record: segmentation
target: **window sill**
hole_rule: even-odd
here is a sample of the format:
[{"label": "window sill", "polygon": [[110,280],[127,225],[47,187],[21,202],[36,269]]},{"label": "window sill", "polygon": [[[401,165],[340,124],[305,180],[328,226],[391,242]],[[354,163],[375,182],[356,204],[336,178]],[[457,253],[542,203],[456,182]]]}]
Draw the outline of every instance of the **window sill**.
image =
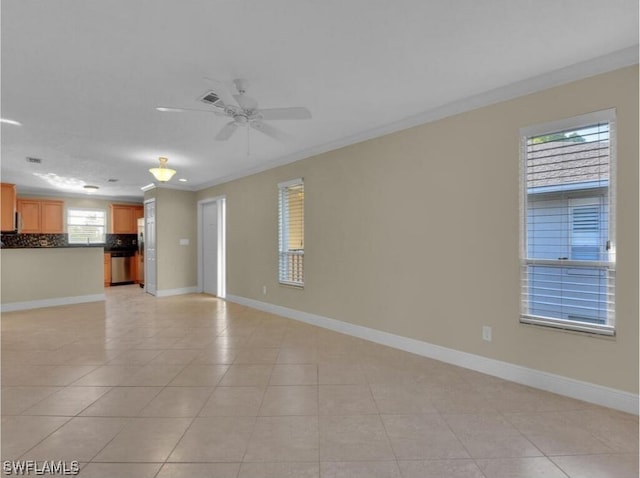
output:
[{"label": "window sill", "polygon": [[554,330],[562,332],[568,332],[602,338],[614,339],[616,334],[615,328],[610,326],[584,323],[578,323],[570,321],[549,319],[540,317],[530,316],[520,316],[520,324],[543,327],[549,330]]},{"label": "window sill", "polygon": [[279,285],[282,286],[289,288],[301,290],[305,289],[304,288],[304,284],[303,284],[288,282],[279,281]]}]

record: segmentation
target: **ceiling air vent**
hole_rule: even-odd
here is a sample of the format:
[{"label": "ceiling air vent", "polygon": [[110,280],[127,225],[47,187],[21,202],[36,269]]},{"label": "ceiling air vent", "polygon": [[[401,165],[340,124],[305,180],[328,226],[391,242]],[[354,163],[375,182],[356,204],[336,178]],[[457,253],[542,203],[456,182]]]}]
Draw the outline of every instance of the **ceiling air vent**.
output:
[{"label": "ceiling air vent", "polygon": [[31,157],[26,157],[26,161],[30,163],[39,164],[43,163],[42,162],[42,159]]},{"label": "ceiling air vent", "polygon": [[200,98],[201,103],[202,102],[210,105],[217,106],[223,106],[223,103],[220,98],[215,92],[211,91],[210,91],[206,93]]}]

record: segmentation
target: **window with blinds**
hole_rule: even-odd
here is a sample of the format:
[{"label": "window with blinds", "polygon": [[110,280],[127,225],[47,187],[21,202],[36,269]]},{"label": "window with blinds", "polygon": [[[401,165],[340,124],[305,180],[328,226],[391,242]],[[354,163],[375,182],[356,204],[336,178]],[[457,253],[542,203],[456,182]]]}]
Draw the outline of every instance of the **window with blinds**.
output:
[{"label": "window with blinds", "polygon": [[79,209],[69,208],[67,211],[67,224],[68,242],[71,244],[81,244],[104,243],[106,238],[106,214],[105,210],[97,209]]},{"label": "window with blinds", "polygon": [[279,226],[279,259],[278,274],[280,283],[300,287],[304,286],[304,186],[302,178],[278,184],[279,208],[278,222]]},{"label": "window with blinds", "polygon": [[521,230],[521,322],[537,324],[609,335],[615,332],[615,231],[614,227],[615,183],[614,110],[606,110],[551,124],[522,129]]}]

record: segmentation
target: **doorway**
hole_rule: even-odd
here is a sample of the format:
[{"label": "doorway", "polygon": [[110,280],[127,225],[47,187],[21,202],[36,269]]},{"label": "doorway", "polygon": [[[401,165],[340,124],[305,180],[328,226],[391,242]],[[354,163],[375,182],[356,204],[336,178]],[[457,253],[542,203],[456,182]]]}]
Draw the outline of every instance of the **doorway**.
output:
[{"label": "doorway", "polygon": [[224,197],[216,197],[198,201],[198,290],[222,298],[226,297],[226,280],[225,217],[226,202]]},{"label": "doorway", "polygon": [[144,256],[145,260],[144,265],[145,291],[150,294],[156,295],[157,287],[156,248],[156,235],[155,212],[156,207],[155,199],[149,199],[144,202],[145,233],[144,252]]}]

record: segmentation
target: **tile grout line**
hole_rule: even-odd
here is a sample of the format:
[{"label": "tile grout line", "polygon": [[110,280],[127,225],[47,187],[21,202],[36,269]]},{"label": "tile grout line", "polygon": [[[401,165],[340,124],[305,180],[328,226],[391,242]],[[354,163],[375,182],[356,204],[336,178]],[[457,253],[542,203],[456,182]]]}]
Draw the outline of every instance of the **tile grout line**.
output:
[{"label": "tile grout line", "polygon": [[[272,322],[269,317],[253,317],[251,309],[243,308],[241,315],[236,309],[233,313],[233,318],[228,319],[229,324],[234,324],[232,328],[242,335],[232,336],[233,330],[220,329],[220,327],[203,327],[204,321],[204,313],[197,312],[198,317],[192,320],[188,317],[189,322],[185,326],[191,330],[202,329],[198,331],[205,334],[214,333],[217,337],[221,337],[220,333],[229,333],[228,337],[233,345],[229,350],[248,349],[246,350],[259,349],[269,349],[274,348],[278,350],[275,363],[269,363],[270,369],[266,385],[262,389],[262,393],[259,406],[253,421],[253,428],[248,436],[247,443],[235,476],[241,473],[241,468],[249,450],[249,446],[256,432],[256,425],[260,416],[260,409],[265,405],[266,395],[266,390],[270,387],[278,387],[281,385],[270,385],[276,373],[276,366],[281,365],[292,365],[297,366],[301,364],[295,357],[291,363],[281,363],[277,361],[280,356],[285,344],[294,349],[305,347],[305,343],[299,344],[286,341],[281,337],[278,347],[260,347],[260,345],[268,344],[272,344],[280,337],[279,333],[282,323],[278,320]],[[452,414],[446,412],[447,406],[442,407],[434,408],[440,419],[444,421],[450,431],[460,443],[462,447],[466,451],[469,458],[460,458],[460,460],[468,460],[479,468],[478,461],[485,460],[533,460],[529,463],[538,463],[542,464],[543,461],[535,462],[541,458],[548,460],[549,465],[543,466],[552,466],[559,470],[564,476],[569,474],[569,471],[565,471],[557,462],[559,457],[566,456],[595,457],[599,455],[605,456],[612,455],[627,455],[633,457],[637,457],[637,455],[631,452],[627,452],[619,451],[627,448],[621,444],[615,445],[619,442],[613,440],[617,437],[623,438],[626,437],[630,427],[635,424],[632,421],[628,423],[622,423],[618,426],[615,422],[614,417],[609,417],[603,414],[603,419],[612,420],[609,422],[603,421],[602,424],[596,421],[595,425],[605,427],[602,432],[597,433],[597,429],[591,428],[595,432],[589,432],[588,427],[582,428],[582,426],[576,427],[587,431],[594,439],[594,443],[584,450],[590,449],[599,450],[597,453],[589,452],[589,453],[550,455],[543,453],[537,445],[529,440],[528,435],[518,427],[514,426],[512,421],[507,417],[509,410],[504,407],[495,407],[496,417],[501,417],[516,430],[518,435],[531,442],[534,449],[541,453],[540,457],[535,456],[529,457],[509,457],[509,452],[500,454],[508,455],[503,458],[473,458],[468,449],[453,430],[452,426],[456,426],[463,435],[466,429],[457,426],[456,422],[449,423],[445,418]],[[487,397],[487,393],[492,397],[491,387],[487,388],[487,384],[481,381],[479,377],[473,376],[469,376],[466,374],[459,374],[457,369],[453,369],[448,371],[442,370],[442,376],[439,371],[432,375],[429,372],[429,380],[422,369],[416,369],[407,371],[410,376],[415,376],[416,383],[423,383],[425,379],[430,383],[432,382],[439,387],[445,386],[442,380],[448,376],[444,373],[452,373],[459,376],[460,379],[479,393],[478,397],[484,400],[491,400]],[[230,364],[223,364],[228,367],[217,381],[205,398],[196,414],[192,418],[190,422],[185,421],[183,425],[187,425],[183,433],[177,440],[164,461],[160,462],[144,462],[152,464],[160,466],[155,473],[157,477],[165,464],[169,463],[169,458],[179,444],[184,438],[187,432],[191,430],[197,418],[199,418],[205,406],[215,392],[221,387],[220,383],[227,374],[230,368],[236,360],[236,356],[234,356]],[[204,361],[205,350],[211,349],[218,345],[214,339],[208,346],[200,346],[192,349],[198,351],[190,361],[180,365],[183,365],[182,369],[167,383],[162,386],[158,386],[158,392],[138,411],[136,416],[131,418],[187,418],[185,417],[169,417],[165,416],[159,417],[143,417],[139,416],[162,392],[171,387],[178,389],[181,388],[190,388],[192,385],[171,386],[170,383],[188,367],[194,363],[197,357],[203,357]],[[323,336],[323,343],[325,351],[329,350],[329,357],[333,359],[341,359],[334,362],[337,363],[346,363],[349,357],[344,351],[348,344],[338,341],[335,346],[331,346],[331,335]],[[375,373],[378,362],[382,365],[380,380],[383,382],[393,377],[386,377],[386,370],[384,366],[387,356],[373,348],[359,351],[364,353],[371,362],[372,367],[371,371]],[[37,405],[53,395],[64,390],[71,390],[71,387],[77,388],[88,387],[100,387],[103,385],[75,385],[74,382],[63,386],[52,386],[58,389],[29,406],[27,409],[20,411],[19,415],[10,415],[16,416],[42,417],[42,415],[22,415],[22,413]],[[549,401],[544,405],[559,408],[546,411],[545,409],[539,413],[545,413],[552,414],[556,413],[560,415],[565,411],[564,407],[569,407],[569,411],[579,412],[584,409],[577,404],[556,402],[552,396]],[[28,450],[32,450],[68,424],[75,418],[80,418],[82,413],[105,395],[103,395],[71,417],[62,416],[62,418],[68,418],[60,426],[43,438],[31,448]],[[377,410],[377,414],[383,425],[387,441],[393,450],[389,436],[389,432],[382,417],[380,405],[373,392],[373,386],[369,379],[368,375],[365,382],[369,391],[369,395],[372,399]],[[319,426],[320,415],[320,358],[319,356],[312,362],[316,371],[317,387],[316,400],[317,398],[316,416]],[[399,372],[403,366],[412,365],[414,363],[403,356],[397,358],[403,359],[400,364],[395,364],[395,357],[389,355],[389,359],[394,359],[394,363],[389,365],[389,372],[396,368]],[[101,453],[116,437],[120,435],[122,429],[120,429],[113,438],[92,457],[90,461],[85,463],[85,465],[91,463],[111,463],[115,464],[120,462],[107,462],[93,461],[95,457]],[[169,314],[160,316],[163,311],[157,310],[155,313],[159,318],[158,322],[163,324],[164,327],[162,331],[172,326],[164,326],[168,321]],[[113,361],[117,356],[128,353],[126,351],[136,351],[156,350],[158,349],[138,348],[134,345],[114,356]],[[155,357],[157,358],[167,351],[176,350],[185,350],[182,348],[175,347],[168,345],[158,345],[158,347],[162,347],[162,351]],[[318,442],[318,473],[320,473],[322,463],[320,452],[320,425],[318,428],[318,434],[317,438]],[[583,418],[580,414],[570,414],[566,417],[572,421],[578,421],[576,424],[581,426],[580,419]],[[405,407],[399,408],[397,414],[404,410],[409,410],[409,414],[415,409],[411,402],[406,402],[409,408]],[[573,450],[572,442],[567,441],[566,446],[552,449],[560,451],[566,449]],[[466,409],[470,405],[477,408],[477,404],[485,402],[461,403]],[[151,325],[152,317],[150,314],[141,326]],[[611,430],[620,430],[620,432],[610,432],[617,433],[615,436],[610,434],[608,426],[615,427]],[[394,451],[396,467],[399,469],[400,461]],[[286,322],[282,330],[294,330]],[[93,370],[105,365],[109,365],[109,361],[100,365],[96,364],[89,364],[96,366]],[[225,311],[214,311],[213,315],[219,318],[219,314],[226,313]],[[441,397],[441,405],[446,405],[446,394]],[[249,345],[250,337],[254,337],[255,345]],[[64,365],[75,366],[80,364],[70,364],[66,362],[63,364],[57,364],[56,366]],[[628,458],[623,458],[621,463],[627,466]],[[24,385],[21,387],[38,387],[43,385]],[[155,358],[143,365],[141,367],[149,366]],[[108,386],[110,391],[117,387],[124,387],[126,386]],[[216,324],[223,323],[217,319],[213,319]],[[369,460],[363,460],[371,463],[375,462],[374,458]],[[114,318],[118,315],[112,311],[110,313]],[[175,341],[180,342],[183,338],[178,337]],[[305,363],[309,362],[308,357],[302,361]],[[258,354],[254,359],[258,360],[261,358]],[[611,452],[603,452],[602,449],[611,450]],[[251,330],[251,333],[244,335],[247,330]],[[316,339],[316,347],[321,345]],[[187,342],[183,346],[190,349]],[[108,417],[115,418],[126,419],[126,417]],[[485,456],[487,453],[479,453],[480,456]],[[138,387],[138,385],[131,385],[126,387]],[[408,461],[426,461],[425,460],[405,460]],[[264,339],[258,336],[264,333]],[[333,362],[325,357],[329,364]],[[451,389],[454,393],[454,397],[457,389]],[[505,404],[508,407],[510,403],[508,400]],[[284,383],[280,386],[291,386]],[[484,472],[480,471],[483,476],[487,476]],[[84,375],[76,380],[81,380],[81,378],[87,376]],[[605,446],[599,447],[598,442]],[[281,462],[284,467],[286,460]],[[24,391],[27,395],[32,392]],[[482,393],[483,386],[486,393]],[[177,389],[176,394],[181,394]],[[531,420],[536,420],[534,415]],[[390,465],[385,465],[385,468],[390,467]],[[470,443],[472,450],[474,445]],[[236,348],[236,341],[239,345]],[[151,343],[144,343],[145,346]],[[63,349],[64,345],[58,348]],[[90,370],[87,374],[93,373]],[[39,325],[34,322],[34,326]],[[296,374],[298,370],[293,370]],[[392,392],[394,387],[390,387]],[[183,463],[192,463],[190,462],[180,462]],[[264,366],[265,364],[257,362]],[[53,415],[44,415],[50,417]],[[119,350],[117,349],[108,349],[111,350]],[[288,407],[285,411],[290,410]],[[291,415],[282,415],[285,416],[293,416]],[[115,341],[112,345],[116,345]],[[384,399],[384,395],[380,397]],[[543,399],[545,397],[537,397]],[[635,425],[637,426],[637,418]],[[586,423],[581,424],[586,426]],[[67,359],[70,361],[74,359]]]},{"label": "tile grout line", "polygon": [[32,450],[42,443],[42,442],[48,438],[68,423],[71,419],[71,417],[60,417],[63,418],[68,418],[68,420],[67,420],[58,427],[48,434],[34,445],[35,446],[30,447],[26,452],[18,456],[18,459],[23,458]]},{"label": "tile grout line", "polygon": [[375,396],[371,387],[371,383],[365,374],[366,383],[369,393],[377,411],[377,415],[384,430],[388,445],[394,457],[394,463],[396,464],[396,468],[401,477],[402,473],[400,466],[399,459],[395,450],[394,449],[387,427],[383,419],[381,411],[378,402],[375,398]]}]

